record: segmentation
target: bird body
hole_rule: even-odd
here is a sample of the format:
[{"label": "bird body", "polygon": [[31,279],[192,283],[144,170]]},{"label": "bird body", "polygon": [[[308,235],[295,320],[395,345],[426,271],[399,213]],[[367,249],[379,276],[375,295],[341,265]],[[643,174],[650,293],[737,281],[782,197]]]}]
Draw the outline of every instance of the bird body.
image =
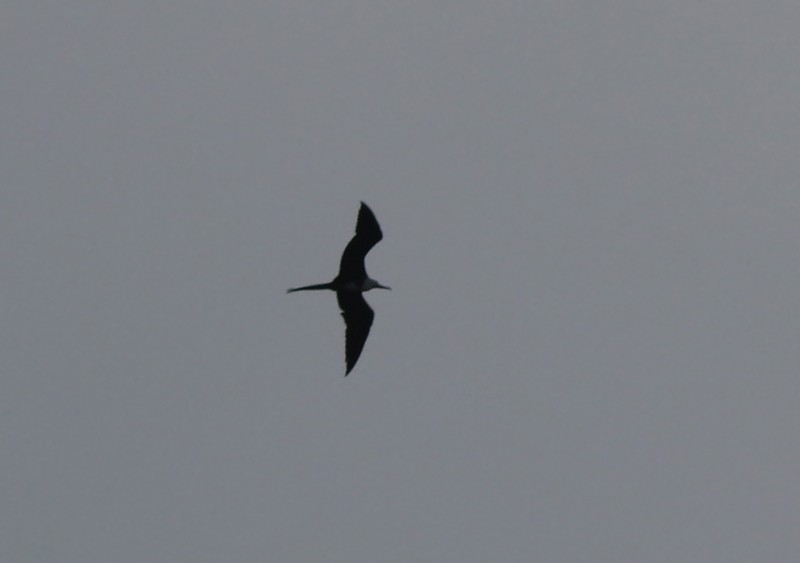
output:
[{"label": "bird body", "polygon": [[341,257],[339,273],[331,282],[287,289],[287,293],[309,290],[332,290],[337,292],[337,299],[346,327],[346,376],[352,370],[362,351],[374,318],[374,313],[361,294],[374,288],[389,289],[367,275],[364,262],[365,256],[383,237],[380,227],[372,211],[365,203],[361,201],[356,228],[356,234],[348,243]]}]

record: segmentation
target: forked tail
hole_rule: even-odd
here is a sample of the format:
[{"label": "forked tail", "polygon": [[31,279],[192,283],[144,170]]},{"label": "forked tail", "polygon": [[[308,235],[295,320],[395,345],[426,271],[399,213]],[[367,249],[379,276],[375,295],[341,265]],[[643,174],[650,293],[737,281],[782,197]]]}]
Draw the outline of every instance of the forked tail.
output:
[{"label": "forked tail", "polygon": [[329,290],[334,288],[332,282],[328,283],[318,284],[288,289],[287,292],[288,293],[299,291],[312,290]]}]

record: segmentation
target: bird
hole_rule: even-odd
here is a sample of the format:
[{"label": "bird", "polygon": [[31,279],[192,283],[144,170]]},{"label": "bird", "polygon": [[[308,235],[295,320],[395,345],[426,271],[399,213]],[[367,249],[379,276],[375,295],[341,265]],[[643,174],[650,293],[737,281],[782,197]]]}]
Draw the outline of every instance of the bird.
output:
[{"label": "bird", "polygon": [[373,211],[362,201],[359,210],[356,225],[355,234],[344,249],[340,262],[339,273],[331,282],[287,289],[287,293],[312,290],[332,290],[336,292],[338,305],[345,323],[345,352],[346,368],[345,377],[351,372],[361,354],[374,319],[374,312],[364,298],[362,293],[376,288],[390,290],[391,288],[381,284],[367,275],[364,262],[366,254],[384,237]]}]

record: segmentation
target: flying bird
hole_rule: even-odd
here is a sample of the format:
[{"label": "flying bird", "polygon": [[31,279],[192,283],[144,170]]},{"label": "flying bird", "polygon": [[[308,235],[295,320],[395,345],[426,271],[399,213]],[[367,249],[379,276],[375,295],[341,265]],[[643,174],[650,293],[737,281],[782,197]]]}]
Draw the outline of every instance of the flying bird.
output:
[{"label": "flying bird", "polygon": [[367,275],[364,262],[366,254],[384,237],[372,210],[362,201],[358,214],[355,235],[347,245],[341,257],[339,272],[332,282],[287,289],[287,293],[310,290],[332,290],[336,292],[338,304],[346,326],[345,345],[346,371],[345,376],[349,374],[360,356],[374,319],[374,312],[364,299],[363,292],[376,288],[389,290],[390,288],[381,284]]}]

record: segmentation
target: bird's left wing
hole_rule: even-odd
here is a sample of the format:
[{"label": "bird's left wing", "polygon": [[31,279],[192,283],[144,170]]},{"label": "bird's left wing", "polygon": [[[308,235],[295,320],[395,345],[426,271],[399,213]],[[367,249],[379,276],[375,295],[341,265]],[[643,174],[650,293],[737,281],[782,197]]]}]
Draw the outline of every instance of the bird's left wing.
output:
[{"label": "bird's left wing", "polygon": [[374,319],[374,313],[363,297],[362,293],[356,292],[338,291],[337,298],[339,306],[346,325],[346,375],[350,373],[357,361],[362,351]]}]

